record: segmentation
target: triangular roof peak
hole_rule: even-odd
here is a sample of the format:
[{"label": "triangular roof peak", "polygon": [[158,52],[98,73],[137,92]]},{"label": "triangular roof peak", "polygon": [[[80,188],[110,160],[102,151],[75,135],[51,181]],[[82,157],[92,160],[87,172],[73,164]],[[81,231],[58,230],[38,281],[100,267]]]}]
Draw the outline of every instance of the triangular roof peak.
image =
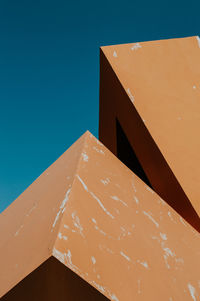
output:
[{"label": "triangular roof peak", "polygon": [[[55,162],[0,216],[1,245],[0,267],[6,272],[0,275],[1,291],[1,297],[18,283],[29,274],[50,258],[54,257],[68,269],[72,271],[111,300],[130,301],[134,299],[148,300],[166,300],[175,299],[188,300],[192,291],[199,294],[198,279],[200,267],[199,259],[200,239],[199,234],[151,189],[136,176],[90,133],[88,131]],[[59,278],[51,272],[51,285]],[[71,295],[70,288],[63,293]],[[17,297],[17,287],[15,291]]]}]

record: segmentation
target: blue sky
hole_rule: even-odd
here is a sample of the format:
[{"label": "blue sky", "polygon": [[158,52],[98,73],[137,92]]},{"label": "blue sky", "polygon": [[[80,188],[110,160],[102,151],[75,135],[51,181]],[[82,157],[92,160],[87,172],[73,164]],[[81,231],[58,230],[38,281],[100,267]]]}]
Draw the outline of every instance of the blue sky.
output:
[{"label": "blue sky", "polygon": [[104,1],[24,0],[0,0],[0,7],[0,149],[0,211],[4,210],[22,192],[81,135],[88,129],[98,138],[99,52],[99,47],[103,45],[117,44],[196,35],[200,34],[200,1],[128,1],[108,0]]}]

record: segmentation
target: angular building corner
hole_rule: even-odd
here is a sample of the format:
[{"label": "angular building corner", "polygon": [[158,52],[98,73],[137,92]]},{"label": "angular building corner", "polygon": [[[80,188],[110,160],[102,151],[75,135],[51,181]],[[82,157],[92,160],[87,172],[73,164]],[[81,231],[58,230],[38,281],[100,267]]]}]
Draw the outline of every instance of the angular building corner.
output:
[{"label": "angular building corner", "polygon": [[[193,59],[200,59],[200,50],[195,37],[191,38],[102,47],[101,54],[100,106],[100,142],[89,132],[85,133],[0,215],[0,296],[2,301],[24,300],[61,301],[83,300],[94,301],[112,300],[117,301],[150,300],[177,301],[196,300],[200,299],[200,243],[198,202],[189,195],[190,187],[198,195],[195,180],[190,173],[182,173],[187,164],[197,169],[193,172],[197,175],[198,161],[195,166],[192,154],[197,155],[197,149],[192,153],[192,147],[186,145],[190,134],[198,129],[198,118],[190,120],[195,111],[200,112],[194,90],[189,91],[190,85],[196,83],[200,68],[195,66]],[[172,121],[177,109],[181,112],[182,120]],[[170,70],[176,61],[177,65],[174,77]],[[184,155],[189,162],[180,168]],[[191,109],[187,100],[190,94],[192,102]],[[181,70],[189,70],[187,75],[181,74]],[[191,121],[188,131],[186,119]],[[192,50],[193,58],[188,57]],[[180,80],[175,82],[176,77]]]},{"label": "angular building corner", "polygon": [[[200,204],[199,199],[200,195],[198,187],[200,180],[199,166],[200,158],[200,144],[198,139],[200,124],[200,81],[200,50],[199,37],[184,38],[119,45],[101,47],[100,56],[100,105],[99,138],[114,154],[141,177],[143,181],[148,182],[159,195],[195,228],[200,232]],[[137,158],[138,162],[131,168],[131,162]],[[132,149],[132,154],[128,149]]]}]

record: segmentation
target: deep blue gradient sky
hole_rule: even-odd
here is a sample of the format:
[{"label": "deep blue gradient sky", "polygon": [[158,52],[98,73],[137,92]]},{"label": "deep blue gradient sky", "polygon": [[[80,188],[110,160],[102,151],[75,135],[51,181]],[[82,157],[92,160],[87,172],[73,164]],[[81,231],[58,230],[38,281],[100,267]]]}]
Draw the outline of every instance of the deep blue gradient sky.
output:
[{"label": "deep blue gradient sky", "polygon": [[141,41],[197,35],[200,33],[200,1],[151,1],[105,0],[101,1],[27,0],[0,0],[0,7],[0,167],[0,212],[4,209],[21,193],[82,134],[88,129],[98,138],[99,51],[99,46],[104,45],[117,44]]}]

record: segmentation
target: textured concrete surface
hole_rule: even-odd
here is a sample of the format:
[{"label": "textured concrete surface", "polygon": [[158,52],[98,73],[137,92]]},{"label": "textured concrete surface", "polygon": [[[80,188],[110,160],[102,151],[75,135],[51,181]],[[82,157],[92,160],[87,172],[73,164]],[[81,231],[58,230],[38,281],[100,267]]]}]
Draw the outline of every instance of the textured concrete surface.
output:
[{"label": "textured concrete surface", "polygon": [[100,140],[118,157],[116,119],[122,128],[139,160],[151,185],[157,193],[199,231],[200,227],[200,192],[199,188],[200,176],[199,168],[200,156],[200,140],[198,140],[200,123],[200,37],[185,38],[109,46],[101,47],[100,106],[100,118],[99,129]]},{"label": "textured concrete surface", "polygon": [[65,205],[65,196],[68,188],[72,183],[75,171],[77,167],[84,140],[83,136],[53,164],[22,193],[5,211],[0,214],[0,278],[0,297],[51,256],[53,247],[57,234],[59,223],[59,219],[63,213],[62,212]]},{"label": "textured concrete surface", "polygon": [[[152,190],[145,184],[94,137],[87,131],[80,139],[49,168],[8,208],[0,215],[1,243],[0,249],[1,255],[0,264],[1,268],[0,279],[1,296],[7,293],[10,289],[52,256],[61,263],[66,270],[70,270],[83,279],[110,300],[130,301],[135,300],[158,300],[169,301],[198,300],[200,296],[200,234],[192,227]],[[66,301],[70,293],[66,290]],[[34,290],[34,286],[29,289]]]}]

